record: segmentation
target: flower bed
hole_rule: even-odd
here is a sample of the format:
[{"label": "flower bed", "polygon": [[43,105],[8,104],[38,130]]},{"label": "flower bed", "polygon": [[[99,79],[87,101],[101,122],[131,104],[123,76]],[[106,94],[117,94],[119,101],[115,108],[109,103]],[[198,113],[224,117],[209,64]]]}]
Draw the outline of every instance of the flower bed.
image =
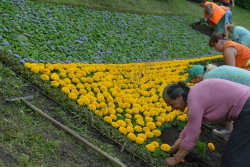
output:
[{"label": "flower bed", "polygon": [[[173,82],[177,82],[181,80],[185,80],[187,76],[184,72],[191,64],[221,59],[222,55],[208,57],[195,59],[144,63],[118,64],[85,64],[81,63],[61,64],[25,63],[25,67],[29,69],[34,73],[40,76],[40,79],[46,82],[50,82],[51,86],[61,91],[77,104],[83,108],[87,107],[91,113],[92,113],[106,123],[100,126],[112,127],[117,130],[114,132],[125,136],[131,142],[138,144],[143,150],[147,149],[150,157],[158,156],[158,158],[167,156],[167,153],[171,148],[168,143],[162,143],[159,137],[163,129],[175,124],[181,129],[186,124],[187,118],[186,111],[182,112],[178,110],[172,111],[171,107],[166,105],[161,96],[162,92],[166,85]],[[211,144],[209,144],[208,148],[212,148]]]}]

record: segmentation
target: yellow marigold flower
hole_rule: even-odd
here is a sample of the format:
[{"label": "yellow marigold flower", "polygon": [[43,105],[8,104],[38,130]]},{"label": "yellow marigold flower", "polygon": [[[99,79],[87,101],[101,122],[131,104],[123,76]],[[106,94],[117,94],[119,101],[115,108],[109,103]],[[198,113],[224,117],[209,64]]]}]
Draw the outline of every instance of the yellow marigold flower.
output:
[{"label": "yellow marigold flower", "polygon": [[111,124],[112,122],[112,118],[108,117],[110,116],[105,116],[104,119],[104,121]]},{"label": "yellow marigold flower", "polygon": [[115,110],[119,113],[123,113],[123,109],[122,108],[118,108]]},{"label": "yellow marigold flower", "polygon": [[156,147],[154,148],[157,148],[159,147],[159,143],[157,141],[154,141],[150,143],[152,144]]},{"label": "yellow marigold flower", "polygon": [[136,137],[136,143],[139,144],[143,144],[145,140],[144,139],[140,137]]},{"label": "yellow marigold flower", "polygon": [[144,116],[149,117],[150,117],[150,112],[146,111],[144,111],[143,114]]},{"label": "yellow marigold flower", "polygon": [[62,92],[67,94],[70,93],[70,89],[66,87],[63,87],[61,90]]},{"label": "yellow marigold flower", "polygon": [[136,122],[138,125],[143,126],[145,125],[145,122],[141,119],[137,119]]},{"label": "yellow marigold flower", "polygon": [[[162,123],[158,121],[154,124],[157,124],[155,125],[159,127],[162,126]],[[164,118],[164,120],[165,120],[165,119]]]},{"label": "yellow marigold flower", "polygon": [[114,102],[114,100],[111,96],[107,98],[107,101],[110,102]]},{"label": "yellow marigold flower", "polygon": [[83,104],[84,106],[84,99],[78,99],[77,101],[78,105],[82,106]]},{"label": "yellow marigold flower", "polygon": [[42,72],[44,74],[50,75],[50,70],[48,69],[43,69]]},{"label": "yellow marigold flower", "polygon": [[131,114],[132,114],[132,110],[130,109],[126,109],[126,113]]},{"label": "yellow marigold flower", "polygon": [[126,118],[131,118],[132,117],[131,114],[127,113],[125,115]]},{"label": "yellow marigold flower", "polygon": [[139,137],[140,137],[144,139],[145,140],[147,140],[147,136],[143,133],[140,133],[136,136]]},{"label": "yellow marigold flower", "polygon": [[[101,108],[106,108],[107,106],[105,102],[101,102],[100,105]],[[97,98],[97,100],[98,100],[98,99]]]},{"label": "yellow marigold flower", "polygon": [[43,80],[46,81],[50,80],[50,78],[47,74],[43,74],[39,77]]},{"label": "yellow marigold flower", "polygon": [[161,131],[157,129],[156,129],[151,132],[157,137],[161,136]]},{"label": "yellow marigold flower", "polygon": [[214,151],[215,149],[215,148],[214,144],[209,142],[207,145],[210,150]]},{"label": "yellow marigold flower", "polygon": [[139,112],[139,109],[137,108],[132,108],[132,112],[136,114],[140,113]]},{"label": "yellow marigold flower", "polygon": [[73,93],[77,95],[78,97],[79,93],[77,90],[72,90],[71,93]]},{"label": "yellow marigold flower", "polygon": [[93,111],[95,111],[97,107],[93,104],[89,104],[91,105],[88,105],[88,108]]},{"label": "yellow marigold flower", "polygon": [[150,131],[151,130],[147,127],[143,127],[143,131],[146,132],[146,131]]},{"label": "yellow marigold flower", "polygon": [[77,84],[81,82],[80,81],[78,78],[74,78],[73,77],[72,82]]},{"label": "yellow marigold flower", "polygon": [[147,121],[146,126],[150,128],[149,129],[153,130],[154,128],[155,130],[155,123],[153,122],[148,122]]},{"label": "yellow marigold flower", "polygon": [[147,137],[147,138],[151,138],[155,136],[154,135],[152,132],[148,131],[146,131],[145,134]]},{"label": "yellow marigold flower", "polygon": [[109,111],[108,112],[107,108],[103,109],[105,108],[101,109],[101,113],[102,111],[103,115],[107,115]]},{"label": "yellow marigold flower", "polygon": [[[112,120],[116,120],[117,119],[116,115],[112,114],[110,114],[110,118],[111,116]],[[118,125],[118,124],[117,123],[117,125]]]},{"label": "yellow marigold flower", "polygon": [[102,117],[103,115],[103,114],[100,110],[96,110],[95,113],[97,116]]},{"label": "yellow marigold flower", "polygon": [[106,86],[102,85],[100,88],[100,89],[102,92],[106,92],[108,90]]},{"label": "yellow marigold flower", "polygon": [[135,119],[139,119],[143,120],[143,118],[140,114],[136,114],[134,117]]},{"label": "yellow marigold flower", "polygon": [[31,68],[31,71],[36,74],[38,74],[40,72],[39,68],[34,66],[34,67]]},{"label": "yellow marigold flower", "polygon": [[134,130],[137,132],[142,132],[142,127],[138,125],[136,125],[135,127],[134,125]]},{"label": "yellow marigold flower", "polygon": [[129,133],[127,136],[130,140],[135,141],[136,139],[136,135],[133,133]]},{"label": "yellow marigold flower", "polygon": [[87,93],[88,92],[84,89],[80,89],[79,92],[81,95],[86,95]]},{"label": "yellow marigold flower", "polygon": [[65,78],[63,81],[67,84],[71,84],[71,80],[69,78]]},{"label": "yellow marigold flower", "polygon": [[146,122],[152,122],[153,120],[153,118],[151,117],[146,116],[145,119]]},{"label": "yellow marigold flower", "polygon": [[161,150],[167,152],[169,152],[171,148],[172,147],[167,144],[162,144],[161,146]]},{"label": "yellow marigold flower", "polygon": [[77,99],[77,95],[74,93],[70,93],[69,92],[68,97],[73,100]]},{"label": "yellow marigold flower", "polygon": [[58,74],[54,73],[53,72],[50,76],[51,79],[55,81],[59,81],[60,78],[59,78]]},{"label": "yellow marigold flower", "polygon": [[60,84],[56,81],[52,81],[51,84],[52,86],[56,88],[59,87]]},{"label": "yellow marigold flower", "polygon": [[89,77],[87,77],[86,80],[86,82],[91,83],[93,83],[93,79]]},{"label": "yellow marigold flower", "polygon": [[160,116],[157,117],[157,121],[158,121],[162,123],[166,122],[165,121],[164,117]]},{"label": "yellow marigold flower", "polygon": [[126,122],[122,120],[117,120],[119,121],[116,121],[119,127],[125,127],[126,126]]},{"label": "yellow marigold flower", "polygon": [[132,126],[128,126],[127,128],[127,132],[131,132],[130,133],[134,132],[134,130]]},{"label": "yellow marigold flower", "polygon": [[185,117],[181,115],[177,117],[177,119],[183,122],[185,121]]},{"label": "yellow marigold flower", "polygon": [[64,81],[63,80],[59,80],[58,82],[61,86],[65,86],[66,85]]},{"label": "yellow marigold flower", "polygon": [[79,89],[84,89],[85,88],[83,84],[81,83],[79,83],[75,86]]},{"label": "yellow marigold flower", "polygon": [[69,79],[70,77],[71,79],[75,78],[75,74],[76,73],[73,72],[69,73],[68,77],[69,75]]},{"label": "yellow marigold flower", "polygon": [[118,124],[116,122],[112,122],[111,124],[114,128],[118,128]]},{"label": "yellow marigold flower", "polygon": [[147,144],[146,146],[147,150],[151,151],[149,152],[154,152],[156,148],[155,147],[154,145],[150,143],[151,144]]},{"label": "yellow marigold flower", "polygon": [[66,77],[67,73],[66,75],[66,72],[61,72],[59,75],[62,77]]},{"label": "yellow marigold flower", "polygon": [[119,130],[120,133],[126,135],[127,133],[127,129],[124,127],[120,127]]}]

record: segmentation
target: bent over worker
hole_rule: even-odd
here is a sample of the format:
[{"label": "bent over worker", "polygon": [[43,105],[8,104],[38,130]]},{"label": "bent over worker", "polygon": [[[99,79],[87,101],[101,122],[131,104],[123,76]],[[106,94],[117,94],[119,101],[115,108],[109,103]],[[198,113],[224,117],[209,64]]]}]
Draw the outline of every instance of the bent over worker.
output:
[{"label": "bent over worker", "polygon": [[209,21],[209,23],[214,30],[215,33],[217,33],[219,32],[223,34],[224,33],[224,29],[225,13],[226,13],[224,9],[223,9],[218,5],[212,2],[211,2],[204,0],[198,0],[198,3],[199,1],[201,7],[204,7],[204,20],[207,21],[205,20]]}]

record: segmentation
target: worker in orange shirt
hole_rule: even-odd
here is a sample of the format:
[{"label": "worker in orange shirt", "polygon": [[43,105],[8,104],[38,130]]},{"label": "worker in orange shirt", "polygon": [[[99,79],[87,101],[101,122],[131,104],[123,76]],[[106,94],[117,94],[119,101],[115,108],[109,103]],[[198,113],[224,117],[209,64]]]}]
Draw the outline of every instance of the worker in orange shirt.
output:
[{"label": "worker in orange shirt", "polygon": [[[225,6],[229,7],[230,5],[230,0],[220,0],[219,3],[219,5],[224,6]],[[234,0],[232,0],[232,7],[235,7]]]},{"label": "worker in orange shirt", "polygon": [[217,33],[222,33],[223,35],[224,31],[225,13],[226,13],[225,10],[218,5],[216,3],[204,0],[198,0],[198,3],[199,1],[201,7],[204,7],[204,21],[208,21],[213,29],[214,32]]}]

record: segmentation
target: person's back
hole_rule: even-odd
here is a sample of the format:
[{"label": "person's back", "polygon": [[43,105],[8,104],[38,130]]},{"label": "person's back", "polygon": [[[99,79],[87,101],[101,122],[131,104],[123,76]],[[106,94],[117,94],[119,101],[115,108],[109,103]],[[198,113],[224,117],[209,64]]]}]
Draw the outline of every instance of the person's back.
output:
[{"label": "person's back", "polygon": [[204,75],[203,79],[206,80],[204,79],[214,78],[218,78],[227,80],[231,81],[245,85],[250,86],[250,71],[240,68],[231,66],[223,65],[224,66],[217,67],[206,73]]},{"label": "person's back", "polygon": [[233,40],[235,40],[244,45],[250,48],[250,31],[245,28],[241,26],[235,26],[233,32]]}]

